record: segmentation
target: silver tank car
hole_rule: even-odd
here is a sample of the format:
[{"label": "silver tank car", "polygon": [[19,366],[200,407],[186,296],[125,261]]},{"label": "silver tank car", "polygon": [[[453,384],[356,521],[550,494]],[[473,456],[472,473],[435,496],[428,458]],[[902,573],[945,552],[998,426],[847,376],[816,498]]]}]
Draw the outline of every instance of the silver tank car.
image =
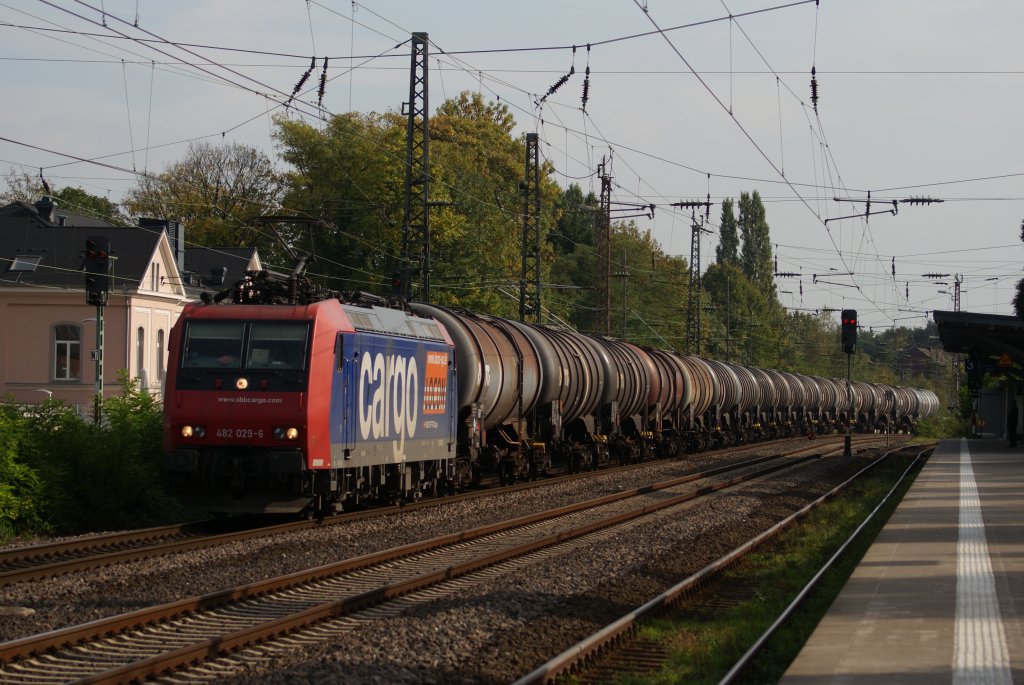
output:
[{"label": "silver tank car", "polygon": [[846,381],[748,366],[641,346],[611,338],[586,335],[568,329],[529,324],[419,303],[409,303],[414,313],[437,319],[448,331],[456,347],[459,424],[457,486],[478,480],[482,471],[495,470],[505,481],[537,476],[557,460],[572,469],[594,468],[610,459],[627,462],[755,439],[830,432],[855,424],[859,430],[908,429],[917,421],[938,412],[938,398],[931,391],[853,381],[848,388]]}]

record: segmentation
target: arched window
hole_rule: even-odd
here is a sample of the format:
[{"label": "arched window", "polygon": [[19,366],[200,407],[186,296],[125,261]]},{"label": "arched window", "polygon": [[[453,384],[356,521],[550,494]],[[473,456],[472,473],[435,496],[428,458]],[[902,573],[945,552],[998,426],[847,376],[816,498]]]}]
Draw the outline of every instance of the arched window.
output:
[{"label": "arched window", "polygon": [[164,339],[165,333],[163,329],[159,329],[157,333],[156,342],[157,367],[158,381],[163,382],[165,378],[165,364]]},{"label": "arched window", "polygon": [[137,362],[136,377],[143,378],[145,367],[145,335],[144,328],[140,326],[137,330],[137,347],[136,352]]},{"label": "arched window", "polygon": [[73,324],[59,324],[53,327],[54,355],[53,378],[58,381],[79,380],[81,371],[81,327]]}]

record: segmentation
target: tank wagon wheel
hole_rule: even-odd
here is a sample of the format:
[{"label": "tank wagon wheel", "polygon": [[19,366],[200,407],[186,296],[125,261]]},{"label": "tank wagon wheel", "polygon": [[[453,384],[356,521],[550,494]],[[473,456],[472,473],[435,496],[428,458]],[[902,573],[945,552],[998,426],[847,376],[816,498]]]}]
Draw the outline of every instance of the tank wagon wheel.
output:
[{"label": "tank wagon wheel", "polygon": [[516,483],[516,467],[514,461],[506,460],[500,464],[499,471],[499,481],[502,486],[510,485]]}]

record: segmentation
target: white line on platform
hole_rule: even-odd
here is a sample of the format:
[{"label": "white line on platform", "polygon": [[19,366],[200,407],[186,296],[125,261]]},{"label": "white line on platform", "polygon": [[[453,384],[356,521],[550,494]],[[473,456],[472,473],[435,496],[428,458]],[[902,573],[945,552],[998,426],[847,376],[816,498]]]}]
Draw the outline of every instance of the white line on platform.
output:
[{"label": "white line on platform", "polygon": [[1012,685],[1012,680],[1005,631],[1001,617],[978,492],[970,453],[966,439],[962,439],[960,449],[959,535],[957,549],[957,575],[955,637],[953,667],[953,684]]}]

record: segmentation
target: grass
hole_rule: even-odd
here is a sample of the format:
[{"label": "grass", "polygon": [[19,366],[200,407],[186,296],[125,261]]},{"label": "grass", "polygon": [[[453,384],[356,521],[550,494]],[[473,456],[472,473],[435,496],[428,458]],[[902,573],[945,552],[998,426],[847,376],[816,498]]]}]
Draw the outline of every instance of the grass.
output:
[{"label": "grass", "polygon": [[[637,636],[660,645],[669,656],[661,672],[639,676],[621,676],[619,685],[717,683],[882,499],[909,464],[909,458],[889,459],[843,493],[782,534],[778,539],[727,572],[708,592],[714,593],[727,588],[740,588],[739,601],[728,608],[702,606],[698,601],[641,624]],[[806,641],[914,479],[909,477],[894,497],[827,574],[790,619],[771,639],[738,681],[745,683],[776,683]]]}]

